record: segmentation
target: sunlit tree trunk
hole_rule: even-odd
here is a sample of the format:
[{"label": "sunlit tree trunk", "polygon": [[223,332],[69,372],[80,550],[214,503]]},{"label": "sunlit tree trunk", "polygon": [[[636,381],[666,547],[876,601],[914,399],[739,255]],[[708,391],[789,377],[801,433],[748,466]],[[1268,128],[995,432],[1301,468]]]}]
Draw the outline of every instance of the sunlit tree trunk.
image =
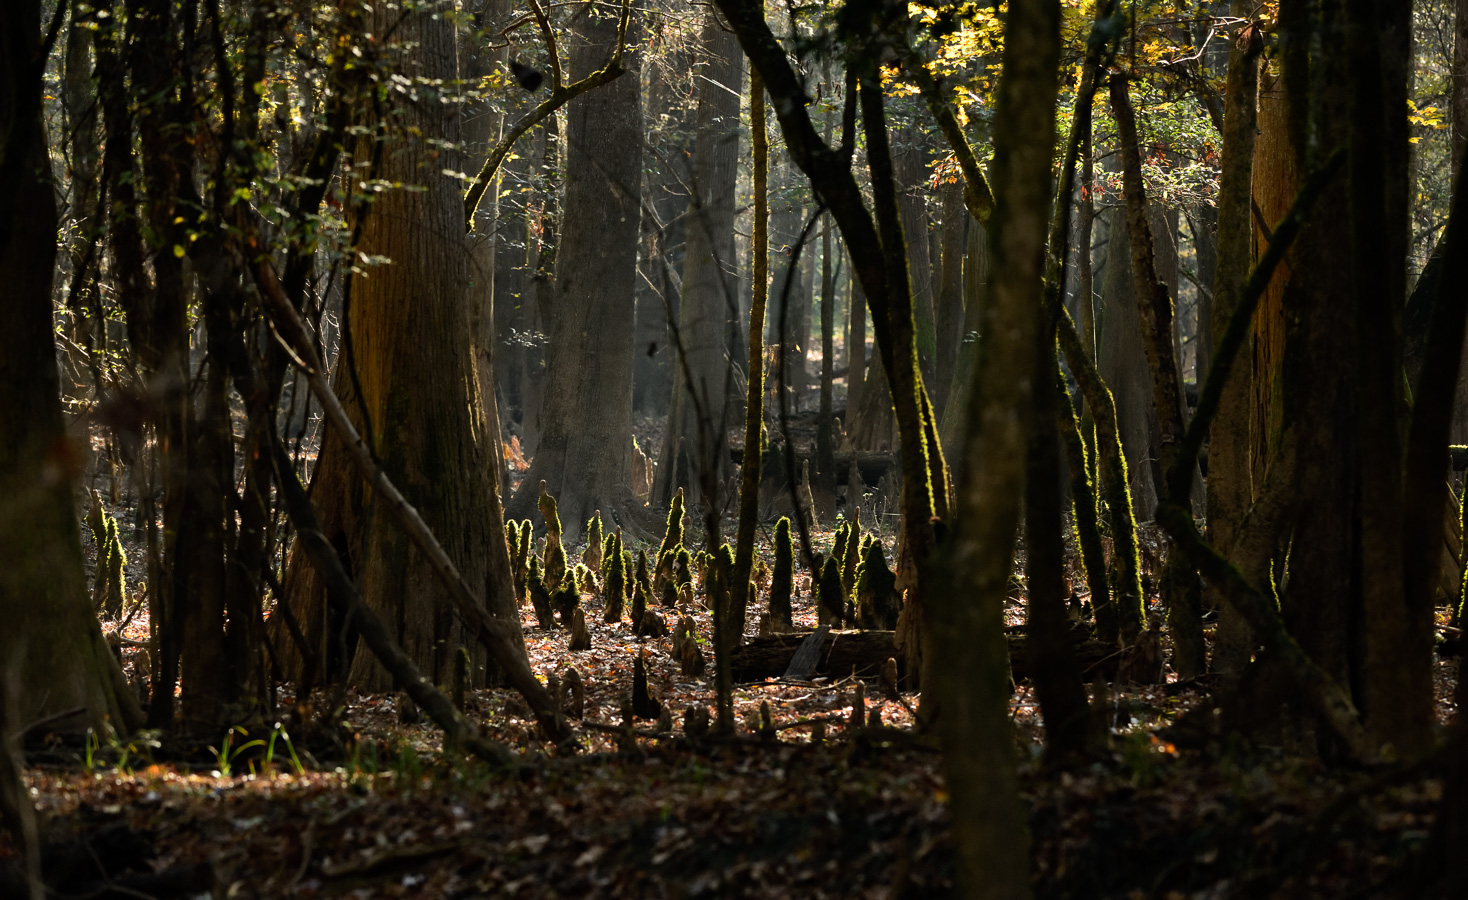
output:
[{"label": "sunlit tree trunk", "polygon": [[[520,641],[495,476],[496,438],[490,434],[475,369],[468,295],[462,197],[458,181],[445,173],[465,167],[453,148],[462,137],[458,106],[438,102],[434,87],[419,85],[420,100],[404,103],[379,155],[366,141],[358,149],[358,164],[376,160],[375,178],[413,188],[382,191],[366,211],[357,252],[376,263],[351,279],[342,349],[334,372],[335,389],[387,473],[432,528],[458,570]],[[343,559],[365,602],[390,623],[397,643],[436,683],[449,683],[458,646],[471,648],[475,683],[483,680],[484,652],[455,620],[448,595],[429,565],[370,492],[333,430],[328,432],[313,484],[313,496],[326,536]],[[384,7],[374,11],[373,31],[390,35],[383,63],[408,77],[452,80],[457,76],[455,27],[445,18],[421,9],[405,14]],[[317,614],[308,616],[316,644],[343,667],[350,660],[349,678],[364,689],[387,690],[392,682],[366,648],[355,649],[355,634]],[[321,610],[322,583],[303,558],[291,575],[299,608]]]}]

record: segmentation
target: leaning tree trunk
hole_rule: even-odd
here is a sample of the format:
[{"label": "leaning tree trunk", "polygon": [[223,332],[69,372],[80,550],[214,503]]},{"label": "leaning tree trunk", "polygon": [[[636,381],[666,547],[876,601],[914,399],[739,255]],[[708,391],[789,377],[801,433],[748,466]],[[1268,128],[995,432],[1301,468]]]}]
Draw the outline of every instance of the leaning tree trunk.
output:
[{"label": "leaning tree trunk", "polygon": [[[678,325],[675,335],[674,384],[670,416],[653,496],[656,503],[670,503],[678,480],[679,458],[685,455],[693,467],[714,466],[715,485],[724,483],[729,463],[725,448],[727,427],[737,405],[730,403],[733,371],[730,362],[739,351],[727,345],[728,321],[739,309],[735,268],[734,226],[740,96],[743,79],[743,61],[737,40],[711,9],[706,15],[701,41],[704,58],[698,90],[697,134],[690,177],[694,194],[689,211]],[[686,487],[694,488],[703,481],[691,478]]]},{"label": "leaning tree trunk", "polygon": [[[495,436],[489,433],[474,363],[474,341],[465,294],[464,201],[457,181],[445,173],[464,168],[454,148],[461,137],[457,109],[420,88],[432,101],[404,104],[373,177],[408,187],[381,193],[365,214],[358,251],[364,259],[391,259],[350,280],[342,350],[335,372],[335,390],[391,480],[423,515],[463,577],[520,641],[495,477]],[[372,495],[334,429],[327,434],[313,485],[313,498],[327,538],[342,557],[366,604],[393,625],[395,641],[435,683],[449,683],[458,647],[469,646],[476,682],[482,681],[485,652],[455,620],[449,595],[424,557]],[[379,7],[373,29],[391,36],[383,63],[408,77],[452,80],[457,76],[453,24],[424,10],[401,14]],[[293,552],[290,588],[298,610],[305,609],[312,641],[363,689],[387,690],[392,680],[364,647],[358,653],[354,633],[326,617],[321,579],[299,551]],[[358,148],[358,164],[367,165],[374,151],[366,142]]]},{"label": "leaning tree trunk", "polygon": [[0,615],[6,623],[0,634],[0,687],[19,704],[6,710],[9,724],[19,731],[42,718],[81,709],[49,726],[51,730],[80,732],[108,724],[125,732],[142,725],[142,714],[104,640],[90,605],[72,489],[79,450],[71,446],[64,430],[52,319],[52,288],[58,220],[42,121],[42,52],[39,2],[0,5],[0,119],[0,227],[0,498]]},{"label": "leaning tree trunk", "polygon": [[[637,504],[632,491],[632,379],[640,184],[642,176],[642,122],[638,76],[634,71],[597,91],[570,101],[566,119],[566,184],[556,277],[542,313],[547,329],[547,361],[541,439],[531,466],[509,508],[515,518],[532,515],[541,479],[556,499],[566,541],[575,541],[592,513],[600,508],[605,521],[642,531],[633,511]],[[577,23],[570,59],[570,79],[579,79],[600,68],[617,48],[617,10],[593,10]]]}]

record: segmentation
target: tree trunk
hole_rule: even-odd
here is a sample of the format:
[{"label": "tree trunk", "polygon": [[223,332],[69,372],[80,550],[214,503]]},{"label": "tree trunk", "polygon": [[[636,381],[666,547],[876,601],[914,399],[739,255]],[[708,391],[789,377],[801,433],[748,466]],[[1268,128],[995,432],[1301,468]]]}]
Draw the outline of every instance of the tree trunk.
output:
[{"label": "tree trunk", "polygon": [[[382,192],[366,213],[357,250],[363,257],[391,259],[350,280],[342,354],[335,370],[335,390],[387,474],[423,516],[464,578],[519,643],[519,630],[495,475],[495,436],[490,434],[474,363],[474,342],[464,288],[466,281],[463,200],[457,181],[442,173],[463,168],[455,150],[461,128],[457,107],[433,99],[400,109],[401,128],[390,132],[374,177],[417,188]],[[391,625],[394,640],[435,683],[449,683],[458,646],[470,646],[476,683],[481,683],[485,654],[454,617],[450,597],[431,566],[369,492],[335,429],[327,433],[313,485],[313,497],[326,537],[337,550],[367,605]],[[374,14],[373,30],[394,35],[383,63],[408,77],[453,79],[458,76],[453,23],[422,9],[405,14],[381,7]],[[295,552],[288,587],[310,625],[309,638],[339,667],[350,661],[349,679],[365,690],[386,690],[393,686],[388,674],[339,622],[324,628],[322,577]],[[365,165],[373,151],[359,146],[358,163]]]},{"label": "tree trunk", "polygon": [[[593,93],[570,101],[566,118],[566,182],[556,276],[543,311],[547,334],[543,429],[535,457],[508,509],[514,518],[532,516],[542,479],[557,502],[565,542],[575,543],[593,512],[600,509],[608,529],[621,525],[634,533],[645,529],[634,511],[640,506],[632,492],[632,381],[636,270],[642,154],[640,92],[636,70]],[[577,22],[570,50],[569,78],[575,81],[600,68],[617,48],[617,12],[592,9]]]},{"label": "tree trunk", "polygon": [[[942,441],[945,446],[960,446],[965,434],[983,306],[987,301],[990,273],[987,232],[984,226],[970,216],[963,267],[963,314],[950,383],[940,422]],[[961,468],[964,459],[960,454],[955,464]]]},{"label": "tree trunk", "polygon": [[[1430,750],[1434,717],[1432,676],[1434,623],[1430,589],[1416,590],[1410,607],[1405,594],[1403,476],[1404,448],[1400,429],[1404,419],[1401,343],[1409,221],[1407,204],[1408,172],[1407,78],[1410,61],[1410,5],[1372,0],[1348,0],[1347,52],[1352,83],[1349,168],[1353,283],[1358,331],[1354,385],[1359,405],[1357,421],[1361,444],[1361,570],[1366,651],[1365,668],[1367,722],[1377,746],[1391,746],[1399,758],[1416,759]],[[1442,455],[1426,456],[1434,482],[1442,481]],[[1439,560],[1438,541],[1419,531],[1430,561]],[[1422,512],[1434,521],[1431,533],[1441,532],[1442,512],[1425,503]],[[1426,561],[1412,577],[1427,576]]]},{"label": "tree trunk", "polygon": [[[744,439],[734,566],[731,579],[732,609],[728,625],[733,646],[743,642],[748,605],[753,599],[750,578],[754,557],[754,540],[758,525],[759,489],[762,474],[764,325],[768,295],[769,246],[768,225],[768,137],[764,87],[758,72],[752,72],[750,80],[751,98],[750,102],[753,208],[751,235],[751,301],[748,328],[747,381]],[[823,382],[823,401],[829,414],[828,382]],[[724,646],[718,652],[727,654],[733,647]]]},{"label": "tree trunk", "polygon": [[701,40],[703,59],[698,89],[697,129],[690,180],[694,194],[689,209],[674,364],[674,383],[669,419],[653,495],[655,504],[669,503],[676,487],[696,489],[702,480],[685,486],[675,483],[677,455],[685,453],[695,466],[715,466],[713,484],[723,484],[727,473],[726,432],[735,407],[730,401],[733,370],[729,362],[739,352],[727,345],[728,322],[738,309],[734,235],[735,179],[737,169],[739,108],[744,68],[737,40],[711,9],[705,16]]},{"label": "tree trunk", "polygon": [[865,293],[852,265],[849,276],[848,305],[848,327],[846,340],[847,356],[847,372],[846,413],[845,430],[849,437],[853,432],[855,415],[862,402],[865,391],[867,362],[867,313]]},{"label": "tree trunk", "polygon": [[[1258,63],[1261,41],[1232,44],[1228,62],[1219,204],[1217,210],[1217,260],[1214,280],[1201,282],[1213,290],[1210,331],[1214,341],[1221,341],[1233,316],[1253,257],[1250,244],[1254,149],[1257,115]],[[1210,431],[1207,491],[1208,533],[1211,544],[1237,565],[1240,561],[1233,552],[1236,536],[1253,499],[1250,459],[1250,402],[1252,367],[1247,364],[1237,366],[1224,388]],[[1210,584],[1204,602],[1220,611],[1211,666],[1226,678],[1237,677],[1248,663],[1255,645],[1252,632],[1236,608],[1224,601],[1220,586]],[[1248,14],[1248,0],[1233,0],[1234,15]],[[1207,375],[1205,367],[1199,366],[1199,384]]]},{"label": "tree trunk", "polygon": [[995,117],[994,183],[1000,187],[989,228],[994,290],[983,310],[973,392],[975,403],[967,426],[963,482],[958,494],[959,511],[945,569],[951,590],[931,599],[933,641],[945,664],[938,669],[941,712],[937,722],[944,744],[944,771],[952,797],[952,818],[966,897],[1019,898],[1030,896],[1028,834],[1016,787],[1012,736],[1008,727],[1008,661],[1005,653],[1003,622],[1035,384],[1013,373],[1038,371],[1044,264],[1055,131],[1060,9],[1054,0],[1012,6],[1007,24],[1003,74]]},{"label": "tree trunk", "polygon": [[1124,211],[1114,208],[1102,217],[1108,226],[1102,290],[1103,304],[1097,337],[1099,370],[1113,392],[1123,452],[1127,463],[1135,515],[1138,521],[1149,521],[1154,517],[1158,496],[1152,468],[1151,420],[1154,415],[1140,319],[1137,310],[1130,260],[1131,239]]},{"label": "tree trunk", "polygon": [[79,708],[83,713],[52,724],[52,730],[78,733],[111,725],[124,733],[142,725],[142,713],[126,686],[90,607],[71,483],[82,452],[72,446],[64,431],[52,317],[52,288],[58,219],[48,162],[42,112],[41,3],[25,2],[0,5],[0,108],[0,220],[0,495],[7,499],[0,520],[0,613],[7,625],[0,632],[0,674],[6,693],[19,704],[6,708],[7,725],[18,733],[40,719]]},{"label": "tree trunk", "polygon": [[[633,378],[634,408],[646,414],[666,414],[674,379],[674,354],[670,343],[678,307],[677,273],[681,271],[687,232],[685,214],[689,204],[685,160],[691,152],[692,115],[688,99],[694,92],[689,53],[674,37],[670,43],[665,30],[657,30],[648,54],[661,53],[667,58],[664,65],[650,66],[646,113],[644,119],[646,165],[642,190],[644,214],[642,218],[643,250],[639,257],[640,272],[637,288],[636,352]],[[658,448],[645,448],[646,453],[656,453]]]},{"label": "tree trunk", "polygon": [[954,365],[959,349],[964,318],[964,255],[971,219],[964,205],[962,181],[955,176],[952,181],[943,183],[941,190],[943,215],[941,247],[941,265],[935,301],[936,354],[935,359],[934,404],[941,409],[946,409],[945,401],[953,382]]}]

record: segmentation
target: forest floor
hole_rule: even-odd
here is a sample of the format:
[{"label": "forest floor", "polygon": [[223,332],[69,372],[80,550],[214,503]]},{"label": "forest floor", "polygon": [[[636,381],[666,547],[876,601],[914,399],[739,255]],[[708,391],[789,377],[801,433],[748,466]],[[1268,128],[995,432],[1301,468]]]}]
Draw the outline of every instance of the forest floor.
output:
[{"label": "forest floor", "polygon": [[[574,750],[541,742],[519,696],[503,688],[471,691],[465,711],[489,737],[512,747],[520,762],[508,772],[445,751],[435,726],[403,723],[396,697],[347,691],[310,697],[315,720],[245,734],[94,739],[87,746],[52,738],[27,748],[29,781],[49,850],[49,884],[70,897],[753,897],[922,898],[954,896],[955,863],[940,756],[914,724],[915,694],[886,695],[876,677],[861,683],[865,725],[854,725],[855,677],[737,685],[735,738],[689,738],[680,724],[685,708],[715,706],[711,676],[684,678],[668,638],[638,639],[627,623],[603,624],[599,599],[585,597],[593,649],[571,652],[566,631],[537,629],[529,606],[522,613],[530,659],[542,679],[574,666],[586,681],[585,708]],[[1106,696],[1107,749],[1086,766],[1056,773],[1043,767],[1039,707],[1028,685],[1020,684],[1011,703],[1037,896],[1044,898],[1374,897],[1390,894],[1407,879],[1427,837],[1443,783],[1434,765],[1345,768],[1321,763],[1311,734],[1281,736],[1286,748],[1185,740],[1178,719],[1208,701],[1211,683],[1178,684],[1170,672],[1164,685],[1116,688]],[[645,653],[650,689],[678,722],[669,733],[627,741],[616,733],[638,653]],[[148,632],[145,609],[103,628],[120,634],[130,677]],[[137,526],[124,508],[113,508],[128,544],[127,582],[135,588],[147,577]],[[1437,665],[1439,719],[1450,720],[1456,659]],[[794,603],[797,625],[815,625],[815,603],[803,574]],[[6,896],[16,850],[0,833],[0,900]],[[1156,568],[1161,538],[1144,528],[1143,567]],[[698,604],[692,612],[706,648],[712,643],[711,616]],[[278,689],[278,717],[297,705],[289,684]],[[658,423],[640,422],[639,440],[656,447]],[[1018,582],[1009,624],[1023,617]],[[829,526],[812,536],[822,550],[832,542]],[[758,729],[764,704],[770,708],[772,731]]]},{"label": "forest floor", "polygon": [[[445,752],[431,724],[403,725],[394,696],[346,693],[332,726],[300,726],[277,737],[268,761],[262,733],[198,740],[99,742],[90,750],[57,742],[32,749],[28,775],[45,834],[74,893],[89,896],[346,897],[942,897],[954,894],[955,863],[939,756],[913,727],[914,694],[887,700],[875,678],[864,685],[866,708],[880,710],[881,728],[851,726],[855,681],[745,684],[736,689],[737,738],[690,740],[681,731],[620,745],[614,732],[637,652],[647,652],[651,692],[677,714],[690,705],[714,706],[710,681],[682,678],[667,639],[639,640],[626,624],[602,624],[596,599],[586,599],[594,647],[571,653],[565,631],[539,631],[528,608],[524,625],[533,666],[544,677],[574,665],[587,680],[585,717],[575,753],[539,742],[522,703],[506,689],[473,691],[466,710],[488,735],[514,747],[523,762],[508,773]],[[1321,765],[1306,734],[1290,751],[1229,745],[1189,751],[1170,742],[1168,727],[1206,696],[1206,686],[1169,683],[1112,694],[1110,750],[1089,765],[1057,774],[1041,768],[1038,705],[1025,685],[1013,699],[1022,788],[1029,810],[1037,894],[1047,898],[1371,897],[1390,892],[1423,846],[1443,784],[1431,766],[1358,770]],[[1440,664],[1441,714],[1446,719],[1456,661]],[[806,588],[796,600],[797,622],[814,624],[814,604]],[[767,701],[777,732],[763,737],[754,728]],[[99,865],[119,892],[97,894]],[[127,625],[129,639],[147,633],[141,613]],[[709,615],[695,612],[704,640],[711,638]],[[820,720],[826,734],[817,743],[810,723]]]}]

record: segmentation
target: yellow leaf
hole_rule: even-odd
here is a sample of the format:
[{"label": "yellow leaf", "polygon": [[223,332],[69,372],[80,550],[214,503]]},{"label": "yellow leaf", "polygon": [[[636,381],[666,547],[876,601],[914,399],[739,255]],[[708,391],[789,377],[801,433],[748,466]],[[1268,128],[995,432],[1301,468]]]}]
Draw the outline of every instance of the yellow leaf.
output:
[{"label": "yellow leaf", "polygon": [[175,257],[180,258],[184,257],[185,253],[185,248],[181,245],[175,244],[173,250]]}]

